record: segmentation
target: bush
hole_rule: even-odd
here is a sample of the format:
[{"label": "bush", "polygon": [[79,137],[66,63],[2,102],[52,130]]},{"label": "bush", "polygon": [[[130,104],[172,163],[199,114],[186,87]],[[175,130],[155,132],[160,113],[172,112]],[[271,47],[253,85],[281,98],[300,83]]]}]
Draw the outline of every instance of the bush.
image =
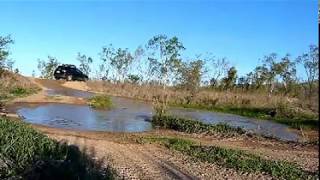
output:
[{"label": "bush", "polygon": [[89,105],[94,108],[99,109],[106,109],[106,108],[108,109],[112,107],[112,102],[110,97],[105,95],[98,95],[96,96],[95,96],[89,99]]}]

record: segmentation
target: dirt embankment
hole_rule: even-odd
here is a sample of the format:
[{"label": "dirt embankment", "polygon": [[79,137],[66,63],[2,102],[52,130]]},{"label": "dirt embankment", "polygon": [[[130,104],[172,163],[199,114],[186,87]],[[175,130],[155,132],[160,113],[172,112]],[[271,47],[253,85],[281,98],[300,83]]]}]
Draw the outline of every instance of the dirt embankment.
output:
[{"label": "dirt embankment", "polygon": [[89,91],[90,89],[85,82],[73,81],[71,81],[67,82],[69,81],[65,82],[61,85],[67,88],[79,90],[85,91]]},{"label": "dirt embankment", "polygon": [[[63,92],[67,92],[68,90],[61,85],[63,82],[56,81],[52,80],[40,79],[36,79],[30,78],[30,79],[34,84],[38,85],[41,89],[42,90],[37,93],[27,97],[17,98],[11,102],[14,103],[57,103],[78,104],[86,104],[86,100],[84,98],[71,96],[63,95]],[[55,91],[59,92],[60,93],[55,93]],[[52,94],[49,93],[52,92]]]}]

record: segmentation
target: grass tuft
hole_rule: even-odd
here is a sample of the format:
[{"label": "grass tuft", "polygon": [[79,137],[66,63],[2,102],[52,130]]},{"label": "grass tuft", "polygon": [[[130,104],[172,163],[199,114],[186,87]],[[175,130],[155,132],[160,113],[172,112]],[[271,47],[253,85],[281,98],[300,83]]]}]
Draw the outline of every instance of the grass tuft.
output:
[{"label": "grass tuft", "polygon": [[112,108],[112,102],[110,97],[105,95],[98,95],[96,96],[95,96],[89,99],[89,105],[94,108],[97,109],[108,109]]},{"label": "grass tuft", "polygon": [[220,135],[229,136],[240,135],[245,133],[244,129],[232,127],[226,124],[222,124],[222,123],[214,125],[202,123],[202,122],[190,119],[181,118],[173,116],[165,115],[167,116],[153,116],[152,121],[153,126],[158,126],[162,128],[171,129],[182,132],[191,133],[205,133],[211,135],[216,135],[218,132]]}]

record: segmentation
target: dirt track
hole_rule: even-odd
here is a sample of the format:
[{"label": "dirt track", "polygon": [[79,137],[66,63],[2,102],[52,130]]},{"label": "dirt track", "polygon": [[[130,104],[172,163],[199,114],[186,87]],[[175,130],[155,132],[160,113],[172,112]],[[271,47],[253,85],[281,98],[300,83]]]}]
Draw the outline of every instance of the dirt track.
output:
[{"label": "dirt track", "polygon": [[[93,132],[65,130],[34,125],[35,128],[51,137],[60,141],[66,141],[70,144],[74,144],[94,155],[98,159],[103,159],[105,163],[109,163],[113,166],[122,178],[129,179],[272,179],[268,175],[241,173],[234,170],[221,167],[212,164],[197,162],[185,156],[178,152],[174,152],[162,147],[151,144],[139,144],[133,141],[134,137],[148,135],[166,135],[190,138],[205,144],[209,144],[231,148],[243,149],[263,156],[270,159],[274,159],[285,160],[299,164],[305,169],[314,171],[318,169],[318,148],[314,146],[305,147],[270,141],[260,141],[241,139],[220,139],[213,137],[202,137],[169,131],[155,131],[147,133],[121,133]],[[85,99],[67,96],[61,96],[58,100],[47,95],[45,91],[41,91],[39,94],[28,97],[15,100],[15,102],[39,102],[43,103],[47,102],[68,103],[85,103]],[[35,82],[45,89],[55,89],[61,91],[73,91],[67,88],[88,90],[84,83],[77,82],[73,82],[65,84],[68,88],[61,86],[59,82],[44,80],[35,80]]]},{"label": "dirt track", "polygon": [[[46,134],[50,137],[60,141],[66,141],[70,144],[74,144],[78,146],[82,149],[86,149],[87,152],[98,159],[102,159],[116,169],[120,176],[126,179],[272,179],[269,176],[261,174],[255,174],[239,173],[234,170],[221,167],[212,164],[199,162],[194,161],[178,152],[174,152],[159,146],[151,144],[140,144],[133,141],[137,136],[150,135],[147,133],[136,133],[132,134],[122,133],[86,132],[76,131],[68,131],[57,129],[38,126],[34,126],[38,128],[37,129]],[[152,134],[161,134],[165,132],[153,132]]]}]

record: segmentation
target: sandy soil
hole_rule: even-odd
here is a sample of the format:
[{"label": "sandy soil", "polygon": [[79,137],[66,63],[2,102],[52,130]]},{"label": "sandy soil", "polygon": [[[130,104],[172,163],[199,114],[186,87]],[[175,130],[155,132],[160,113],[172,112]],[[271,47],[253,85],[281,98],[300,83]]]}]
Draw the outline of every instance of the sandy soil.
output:
[{"label": "sandy soil", "polygon": [[69,81],[65,82],[61,85],[67,88],[76,89],[76,90],[89,91],[90,89],[85,82],[73,81]]},{"label": "sandy soil", "polygon": [[38,85],[41,89],[37,94],[34,94],[30,96],[18,98],[14,99],[11,103],[58,103],[77,104],[86,104],[86,100],[84,98],[72,97],[73,96],[56,95],[48,96],[48,90],[53,89],[61,89],[61,86],[59,82],[41,79],[36,79],[30,78],[32,82]]},{"label": "sandy soil", "polygon": [[99,159],[104,159],[106,164],[107,163],[116,169],[120,176],[126,179],[273,179],[269,176],[264,174],[253,174],[237,172],[232,169],[225,168],[212,164],[195,161],[188,157],[181,154],[181,153],[171,151],[163,147],[151,144],[139,144],[134,141],[134,139],[140,136],[151,135],[147,133],[115,133],[97,132],[75,131],[68,131],[40,126],[33,126],[37,129],[46,134],[50,137],[60,141],[66,141],[70,144],[78,145],[82,149],[86,149],[89,153]]},{"label": "sandy soil", "polygon": [[[162,136],[173,136],[193,139],[204,144],[213,145],[236,149],[240,149],[263,156],[268,159],[280,160],[284,160],[295,163],[306,170],[313,171],[318,170],[319,159],[318,146],[312,145],[305,146],[293,143],[287,143],[271,140],[247,139],[243,138],[234,138],[222,139],[217,137],[213,137],[193,134],[188,134],[165,130],[156,130],[146,133],[118,133],[98,132],[78,131],[52,128],[36,125],[32,125],[38,130],[59,141],[66,141],[70,144],[76,145],[83,149],[85,149],[94,156],[99,159],[104,159],[106,164],[110,164],[114,167],[121,177],[128,179],[273,179],[266,174],[253,174],[237,172],[235,170],[221,167],[213,164],[198,162],[191,159],[178,152],[174,152],[162,147],[151,144],[140,144],[134,141],[138,137],[151,135]],[[84,82],[56,82],[45,80],[33,80],[44,89],[37,94],[24,98],[17,99],[13,102],[44,102],[71,103],[80,104],[85,103],[85,99],[68,96],[51,98],[47,95],[46,90],[53,89],[70,88],[87,91],[89,89]]]}]

